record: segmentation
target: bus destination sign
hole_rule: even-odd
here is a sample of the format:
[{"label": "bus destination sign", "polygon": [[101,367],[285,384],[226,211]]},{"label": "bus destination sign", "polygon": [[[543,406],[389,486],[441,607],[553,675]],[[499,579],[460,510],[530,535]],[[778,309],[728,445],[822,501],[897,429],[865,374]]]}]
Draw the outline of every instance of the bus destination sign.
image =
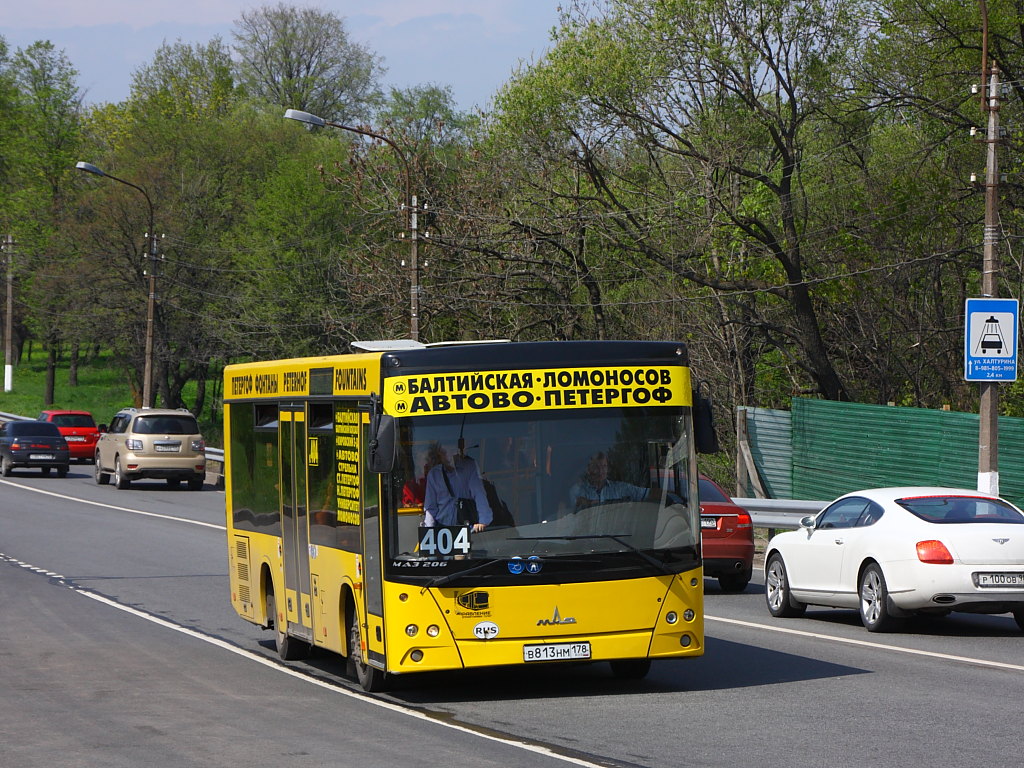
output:
[{"label": "bus destination sign", "polygon": [[689,369],[681,366],[625,366],[621,367],[603,367],[431,374],[389,377],[385,379],[384,408],[389,415],[404,416],[450,413],[655,405],[684,406],[691,404]]}]

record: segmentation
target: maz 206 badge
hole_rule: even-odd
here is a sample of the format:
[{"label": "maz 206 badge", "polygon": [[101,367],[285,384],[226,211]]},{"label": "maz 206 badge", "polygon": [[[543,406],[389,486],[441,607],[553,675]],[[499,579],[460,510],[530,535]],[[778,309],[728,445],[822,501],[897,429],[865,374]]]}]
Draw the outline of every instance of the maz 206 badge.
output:
[{"label": "maz 206 badge", "polygon": [[496,623],[489,621],[484,621],[476,624],[473,629],[473,633],[478,639],[485,640],[496,638],[499,633],[499,628]]}]

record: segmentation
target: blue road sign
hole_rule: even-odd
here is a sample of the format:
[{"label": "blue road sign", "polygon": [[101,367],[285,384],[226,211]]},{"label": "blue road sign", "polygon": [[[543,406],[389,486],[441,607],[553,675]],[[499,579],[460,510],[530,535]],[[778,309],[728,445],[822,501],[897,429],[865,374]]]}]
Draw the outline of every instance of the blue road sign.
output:
[{"label": "blue road sign", "polygon": [[1017,360],[1018,348],[1019,308],[1017,299],[971,298],[966,300],[965,325],[965,381],[1015,381],[1017,377]]}]

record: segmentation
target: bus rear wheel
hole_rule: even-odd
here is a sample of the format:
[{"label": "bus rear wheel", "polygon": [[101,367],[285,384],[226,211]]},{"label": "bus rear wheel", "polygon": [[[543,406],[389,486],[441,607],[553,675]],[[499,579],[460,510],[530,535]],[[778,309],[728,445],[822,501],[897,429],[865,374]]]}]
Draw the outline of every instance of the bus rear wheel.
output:
[{"label": "bus rear wheel", "polygon": [[368,664],[363,657],[360,627],[356,613],[353,609],[348,616],[348,630],[349,646],[348,661],[354,675],[363,689],[369,692],[376,692],[385,690],[388,685],[386,673]]},{"label": "bus rear wheel", "polygon": [[276,609],[276,601],[273,591],[268,591],[266,599],[266,607],[268,623],[275,630],[275,641],[277,652],[282,660],[300,660],[308,657],[310,653],[310,647],[308,643],[288,635],[286,629],[286,622],[279,619]]}]

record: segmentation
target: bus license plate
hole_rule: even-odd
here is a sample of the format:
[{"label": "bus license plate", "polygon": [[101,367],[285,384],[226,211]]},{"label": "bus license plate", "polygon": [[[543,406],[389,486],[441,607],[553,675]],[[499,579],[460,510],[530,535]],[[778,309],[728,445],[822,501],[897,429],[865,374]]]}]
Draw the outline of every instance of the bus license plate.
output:
[{"label": "bus license plate", "polygon": [[56,457],[52,454],[30,454],[30,460],[52,460]]},{"label": "bus license plate", "polygon": [[591,658],[590,642],[571,642],[567,643],[523,645],[523,662],[550,661],[585,659]]},{"label": "bus license plate", "polygon": [[997,573],[977,573],[977,585],[980,587],[1024,587],[1024,572],[1001,572]]}]

